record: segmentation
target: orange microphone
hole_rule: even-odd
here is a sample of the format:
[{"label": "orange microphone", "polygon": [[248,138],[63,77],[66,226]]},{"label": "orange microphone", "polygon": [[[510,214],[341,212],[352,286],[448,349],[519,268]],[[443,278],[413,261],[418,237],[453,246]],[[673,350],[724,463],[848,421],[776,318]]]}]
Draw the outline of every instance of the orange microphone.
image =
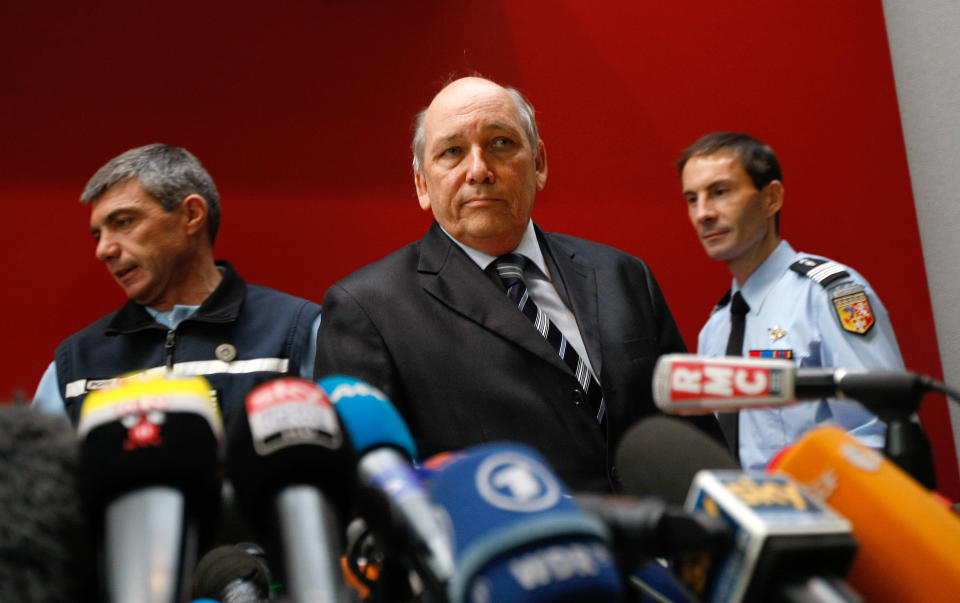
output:
[{"label": "orange microphone", "polygon": [[795,444],[777,457],[767,470],[783,471],[805,486],[809,493],[825,502],[852,522],[854,536],[860,544],[846,581],[869,601],[937,601],[954,600],[960,592],[960,519],[929,491],[876,451],[863,445],[840,428],[829,426],[812,429]]}]

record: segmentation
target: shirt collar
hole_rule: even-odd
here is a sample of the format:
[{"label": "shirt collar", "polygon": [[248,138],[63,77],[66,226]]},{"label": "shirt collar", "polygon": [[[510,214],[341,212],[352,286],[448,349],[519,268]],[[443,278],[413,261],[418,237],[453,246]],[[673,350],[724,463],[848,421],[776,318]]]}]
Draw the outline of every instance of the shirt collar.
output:
[{"label": "shirt collar", "polygon": [[176,304],[171,310],[165,311],[160,311],[148,306],[144,306],[144,309],[153,317],[155,321],[166,326],[174,331],[181,322],[192,315],[200,306],[198,305],[184,305]]},{"label": "shirt collar", "polygon": [[782,240],[774,250],[754,272],[741,287],[734,277],[731,289],[731,295],[739,291],[751,309],[758,311],[768,293],[779,278],[789,267],[794,260],[796,253],[786,240]]},{"label": "shirt collar", "polygon": [[[547,280],[550,280],[550,273],[537,239],[533,221],[529,220],[520,242],[512,252],[525,256],[529,260],[545,275]],[[463,244],[447,232],[441,225],[441,230],[455,243],[479,266],[481,270],[485,270],[497,258],[483,252]]]}]

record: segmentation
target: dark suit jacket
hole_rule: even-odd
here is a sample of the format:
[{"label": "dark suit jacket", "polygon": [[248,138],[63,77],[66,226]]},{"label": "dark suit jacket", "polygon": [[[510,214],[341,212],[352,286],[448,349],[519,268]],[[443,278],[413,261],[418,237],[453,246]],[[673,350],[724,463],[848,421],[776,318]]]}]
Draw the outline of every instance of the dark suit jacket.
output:
[{"label": "dark suit jacket", "polygon": [[423,239],[349,275],[326,292],[318,344],[317,375],[344,374],[368,381],[383,391],[399,409],[414,436],[421,458],[489,441],[512,440],[534,446],[573,490],[609,491],[617,479],[612,463],[622,433],[642,416],[657,412],[651,397],[651,374],[658,355],[686,349],[656,281],[644,261],[607,246],[560,234],[536,232],[559,293],[575,315],[589,358],[602,386],[608,411],[605,433],[586,404],[573,403],[583,393],[575,377],[556,352],[517,309],[495,277],[486,274],[434,223]]}]

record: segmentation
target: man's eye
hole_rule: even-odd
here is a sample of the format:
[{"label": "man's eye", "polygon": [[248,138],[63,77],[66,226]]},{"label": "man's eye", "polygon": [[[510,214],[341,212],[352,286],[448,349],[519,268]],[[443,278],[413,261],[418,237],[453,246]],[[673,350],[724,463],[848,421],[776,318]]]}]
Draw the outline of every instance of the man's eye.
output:
[{"label": "man's eye", "polygon": [[696,196],[690,195],[686,197],[687,202],[690,204],[694,204],[697,200]]},{"label": "man's eye", "polygon": [[441,156],[446,157],[454,157],[459,156],[461,152],[461,147],[451,147],[444,150],[441,154]]},{"label": "man's eye", "polygon": [[498,148],[504,148],[512,145],[513,143],[512,139],[505,137],[496,137],[493,141],[493,145]]}]

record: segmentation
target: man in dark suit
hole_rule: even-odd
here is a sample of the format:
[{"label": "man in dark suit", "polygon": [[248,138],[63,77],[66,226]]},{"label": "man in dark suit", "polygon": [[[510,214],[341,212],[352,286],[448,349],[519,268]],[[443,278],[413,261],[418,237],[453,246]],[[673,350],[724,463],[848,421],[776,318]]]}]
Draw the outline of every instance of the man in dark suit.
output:
[{"label": "man in dark suit", "polygon": [[[530,221],[534,198],[547,180],[547,158],[531,107],[518,92],[478,77],[458,79],[444,88],[418,117],[413,145],[415,183],[421,209],[432,211],[436,220],[423,238],[341,280],[326,293],[318,346],[317,375],[344,374],[363,379],[383,390],[407,420],[422,457],[489,441],[514,440],[534,446],[573,490],[615,491],[618,479],[612,460],[622,434],[635,420],[655,412],[650,387],[652,368],[659,354],[686,351],[673,319],[649,268],[639,259],[603,245],[560,234],[545,233]],[[522,261],[512,256],[502,269],[496,259],[510,253],[523,255]]]}]

